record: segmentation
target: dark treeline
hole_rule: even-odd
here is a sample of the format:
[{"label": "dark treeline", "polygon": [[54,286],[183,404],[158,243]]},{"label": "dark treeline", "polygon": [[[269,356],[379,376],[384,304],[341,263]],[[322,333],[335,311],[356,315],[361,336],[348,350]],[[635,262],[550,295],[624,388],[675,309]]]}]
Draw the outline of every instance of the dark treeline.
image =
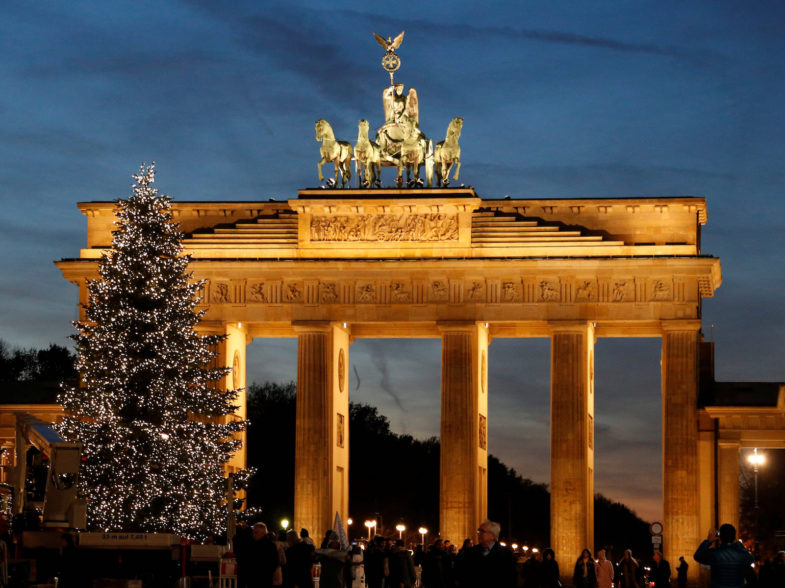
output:
[{"label": "dark treeline", "polygon": [[75,380],[77,375],[74,367],[75,355],[65,347],[52,344],[46,349],[33,349],[13,348],[4,341],[0,339],[0,382],[57,382],[63,380]]},{"label": "dark treeline", "polygon": [[[411,539],[420,525],[432,530],[438,529],[439,465],[440,446],[437,438],[419,440],[392,432],[387,418],[374,407],[352,402],[349,415],[350,463],[350,513],[355,522],[349,534],[364,537],[366,530],[361,523],[368,518],[379,519],[386,533],[397,536],[394,526],[402,520],[407,525]],[[249,505],[262,508],[262,519],[276,527],[283,518],[291,519],[293,514],[295,421],[295,383],[283,384],[250,385],[248,396],[248,417],[251,422],[248,432],[248,462],[259,470],[249,490]],[[503,539],[544,548],[549,544],[550,499],[547,486],[527,480],[493,456],[489,456],[488,471],[489,501],[489,517],[501,523]],[[595,546],[609,548],[612,557],[620,557],[628,547],[641,556],[651,552],[651,542],[647,524],[625,506],[597,494],[595,501]],[[580,554],[564,554],[565,561],[573,560]],[[465,538],[449,538],[459,544]],[[314,534],[325,530],[310,530]]]}]

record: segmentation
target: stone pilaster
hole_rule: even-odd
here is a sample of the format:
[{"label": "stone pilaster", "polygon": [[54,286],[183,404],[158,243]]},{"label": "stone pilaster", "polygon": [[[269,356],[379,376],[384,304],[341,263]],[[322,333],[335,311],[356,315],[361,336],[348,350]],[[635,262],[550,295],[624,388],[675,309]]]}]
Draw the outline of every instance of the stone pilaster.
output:
[{"label": "stone pilaster", "polygon": [[739,514],[739,457],[741,446],[740,441],[718,441],[718,518],[717,525],[728,523],[734,525],[738,530]]},{"label": "stone pilaster", "polygon": [[312,536],[322,536],[327,529],[332,528],[335,512],[339,513],[345,524],[348,516],[348,490],[349,474],[348,451],[349,445],[348,382],[347,375],[349,338],[347,332],[336,324],[323,322],[306,322],[293,325],[298,334],[298,361],[295,458],[295,499],[294,528],[308,528]]},{"label": "stone pilaster", "polygon": [[[594,483],[594,402],[593,391],[595,334],[592,323],[588,322],[552,324],[551,359],[551,543],[559,560],[568,561],[585,548],[593,549],[594,512],[593,507]],[[570,572],[565,565],[562,572],[565,577]]]},{"label": "stone pilaster", "polygon": [[484,324],[461,323],[440,325],[442,333],[442,405],[440,483],[440,535],[457,543],[468,538],[476,539],[476,530],[487,515],[487,401],[488,331]]},{"label": "stone pilaster", "polygon": [[663,547],[665,559],[675,563],[683,555],[689,564],[689,583],[697,582],[699,567],[691,557],[703,536],[699,529],[699,481],[697,400],[699,377],[698,353],[700,324],[696,321],[670,321],[663,324],[662,349],[663,437],[663,502],[664,520]]}]

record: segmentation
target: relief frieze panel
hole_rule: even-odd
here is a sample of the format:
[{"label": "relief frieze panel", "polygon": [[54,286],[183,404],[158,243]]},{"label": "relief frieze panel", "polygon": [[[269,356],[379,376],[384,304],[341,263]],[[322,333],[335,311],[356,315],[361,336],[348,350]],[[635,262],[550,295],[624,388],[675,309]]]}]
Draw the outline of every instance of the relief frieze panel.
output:
[{"label": "relief frieze panel", "polygon": [[673,301],[673,281],[664,279],[656,279],[651,281],[648,301]]},{"label": "relief frieze panel", "polygon": [[574,299],[575,302],[596,302],[598,299],[598,290],[596,281],[592,279],[580,279],[575,282]]},{"label": "relief frieze panel", "polygon": [[431,302],[443,302],[448,300],[449,290],[448,292],[449,282],[445,279],[438,279],[430,282],[428,294],[428,300]]},{"label": "relief frieze panel", "polygon": [[458,220],[457,215],[437,214],[373,214],[322,216],[312,216],[310,224],[310,241],[315,242],[397,242],[404,241],[419,242],[442,241],[455,241],[459,239]]}]

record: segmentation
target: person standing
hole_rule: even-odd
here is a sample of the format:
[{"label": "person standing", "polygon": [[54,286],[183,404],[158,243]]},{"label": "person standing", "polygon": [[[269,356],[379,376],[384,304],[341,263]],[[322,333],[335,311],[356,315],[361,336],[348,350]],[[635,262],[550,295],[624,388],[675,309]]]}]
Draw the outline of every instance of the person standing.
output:
[{"label": "person standing", "polygon": [[631,550],[627,549],[624,553],[624,555],[617,565],[620,579],[619,580],[619,584],[620,588],[640,588],[640,566],[637,560],[633,558]]},{"label": "person standing", "polygon": [[573,577],[573,583],[576,588],[597,588],[597,583],[595,565],[590,549],[584,549],[575,563]]},{"label": "person standing", "polygon": [[598,559],[595,565],[595,572],[598,588],[613,588],[614,570],[613,564],[606,558],[606,551],[602,549],[598,551]]},{"label": "person standing", "polygon": [[404,547],[404,542],[399,539],[395,543],[390,556],[389,569],[389,588],[413,588],[416,579],[414,566],[411,554]]},{"label": "person standing", "polygon": [[729,524],[723,524],[717,532],[714,528],[710,529],[707,539],[700,544],[693,558],[699,563],[711,566],[711,588],[743,588],[747,571],[754,561],[753,557],[740,542],[736,541],[736,528]]},{"label": "person standing", "polygon": [[679,558],[680,563],[677,569],[677,582],[678,588],[686,588],[687,582],[687,571],[689,566],[682,555]]},{"label": "person standing", "polygon": [[542,553],[542,561],[540,567],[540,579],[542,588],[561,588],[559,567],[555,558],[555,554],[553,550],[549,548]]},{"label": "person standing", "polygon": [[654,552],[653,561],[650,578],[654,584],[654,588],[669,588],[670,584],[671,570],[669,562],[663,558],[662,554],[658,551]]},{"label": "person standing", "polygon": [[312,588],[313,582],[311,572],[314,556],[314,546],[308,544],[301,540],[296,531],[292,529],[287,532],[286,536],[288,547],[285,551],[286,562],[283,567],[283,575],[284,585],[288,588]]},{"label": "person standing", "polygon": [[252,527],[252,539],[247,547],[247,558],[244,564],[247,568],[246,582],[248,586],[263,588],[270,588],[273,584],[273,576],[280,563],[277,546],[274,541],[267,537],[268,533],[266,524],[258,522]]},{"label": "person standing", "polygon": [[480,526],[478,530],[478,544],[471,548],[467,554],[462,572],[462,577],[458,577],[460,588],[515,588],[517,583],[517,573],[514,556],[511,550],[501,545],[498,540],[501,528],[499,524],[486,519]]}]

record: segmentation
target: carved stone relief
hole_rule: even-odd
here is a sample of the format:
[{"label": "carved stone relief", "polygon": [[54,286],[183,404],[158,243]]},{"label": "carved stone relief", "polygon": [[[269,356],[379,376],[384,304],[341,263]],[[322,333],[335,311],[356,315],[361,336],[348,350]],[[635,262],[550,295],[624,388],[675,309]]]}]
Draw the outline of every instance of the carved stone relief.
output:
[{"label": "carved stone relief", "polygon": [[248,297],[251,301],[256,302],[267,303],[268,299],[267,295],[265,291],[265,282],[257,282],[249,284]]},{"label": "carved stone relief", "polygon": [[409,285],[407,283],[400,281],[393,281],[390,286],[391,298],[392,302],[397,303],[407,303],[411,301],[411,293]]},{"label": "carved stone relief", "polygon": [[375,303],[377,300],[377,292],[375,284],[368,282],[364,283],[358,283],[357,288],[357,293],[356,298],[359,303]]},{"label": "carved stone relief", "polygon": [[465,288],[466,296],[465,295],[466,300],[474,302],[485,302],[485,285],[483,281],[475,280],[467,283]]},{"label": "carved stone relief", "polygon": [[339,388],[339,392],[343,393],[345,386],[346,369],[345,360],[345,353],[343,348],[339,349],[338,362],[338,375],[337,373]]},{"label": "carved stone relief", "polygon": [[303,301],[303,289],[302,285],[298,282],[292,282],[284,285],[284,300],[289,303],[297,303]]},{"label": "carved stone relief", "polygon": [[538,284],[538,296],[537,300],[541,302],[558,302],[561,298],[559,284],[557,281],[551,280],[541,280]]},{"label": "carved stone relief", "polygon": [[230,303],[231,301],[229,284],[224,282],[217,282],[213,284],[212,291],[212,302],[221,304],[222,303]]},{"label": "carved stone relief", "polygon": [[329,304],[338,302],[339,298],[337,284],[333,282],[321,282],[319,286],[320,292],[320,302],[324,304]]},{"label": "carved stone relief", "polygon": [[596,283],[592,280],[580,280],[576,283],[575,298],[575,302],[592,302],[597,300],[597,290]]},{"label": "carved stone relief", "polygon": [[233,358],[232,375],[232,388],[235,389],[239,388],[241,385],[240,370],[241,368],[239,351],[235,351]]},{"label": "carved stone relief", "polygon": [[672,288],[670,284],[664,280],[654,280],[651,287],[650,301],[668,301],[672,300]]},{"label": "carved stone relief", "polygon": [[456,215],[436,214],[383,214],[377,215],[363,214],[365,215],[313,216],[310,225],[310,238],[312,242],[348,242],[449,241],[458,239],[458,224]]},{"label": "carved stone relief", "polygon": [[512,281],[502,281],[501,296],[501,302],[519,302],[521,299],[521,286],[520,282]]},{"label": "carved stone relief", "polygon": [[447,300],[448,296],[448,284],[446,280],[434,280],[430,286],[430,294],[429,299],[432,301],[442,301]]},{"label": "carved stone relief", "polygon": [[614,280],[611,287],[610,300],[613,302],[630,302],[634,300],[634,283],[630,280]]},{"label": "carved stone relief", "polygon": [[481,414],[479,416],[479,447],[483,450],[487,450],[487,417]]},{"label": "carved stone relief", "polygon": [[337,413],[337,425],[336,438],[337,446],[343,448],[345,443],[345,418],[343,414]]}]

